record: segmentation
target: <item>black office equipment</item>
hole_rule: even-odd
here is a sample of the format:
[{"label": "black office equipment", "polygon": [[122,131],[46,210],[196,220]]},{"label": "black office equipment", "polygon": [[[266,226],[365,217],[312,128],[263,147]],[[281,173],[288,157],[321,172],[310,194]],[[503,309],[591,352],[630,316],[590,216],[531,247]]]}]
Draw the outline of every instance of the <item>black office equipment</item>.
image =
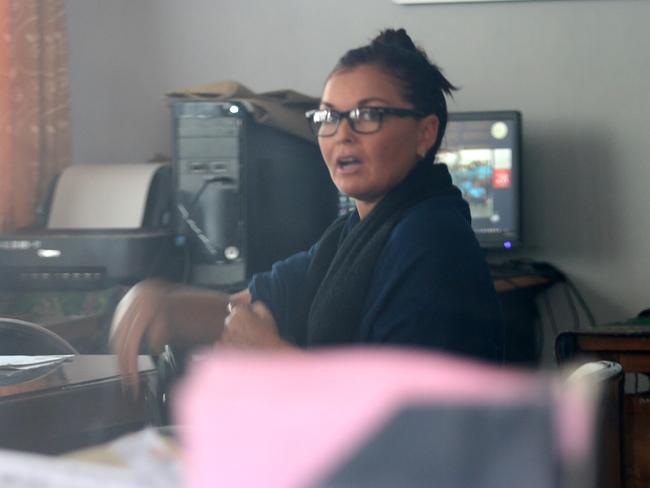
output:
[{"label": "black office equipment", "polygon": [[100,289],[117,284],[132,284],[142,279],[166,273],[169,265],[169,256],[173,249],[173,233],[171,227],[172,197],[171,170],[169,165],[146,163],[131,164],[74,165],[66,168],[56,180],[50,201],[46,205],[43,225],[24,229],[0,236],[0,288],[22,290]]},{"label": "black office equipment", "polygon": [[[472,215],[472,226],[482,247],[488,249],[511,249],[521,244],[520,211],[521,139],[521,114],[516,111],[450,112],[446,132],[436,158],[436,163],[444,163],[448,165],[454,183],[461,191],[465,200],[469,203]],[[342,214],[354,208],[354,200],[341,193],[338,211]]]},{"label": "black office equipment", "polygon": [[459,187],[470,207],[472,215],[472,226],[482,247],[508,249],[521,245],[520,210],[521,135],[521,114],[516,111],[485,111],[475,112],[450,113],[448,125],[436,161],[447,164],[455,185]]},{"label": "black office equipment", "polygon": [[338,198],[315,141],[310,141],[256,121],[243,103],[220,100],[170,98],[173,118],[174,166],[177,212],[177,234],[186,246],[191,271],[189,279],[193,284],[229,289],[244,286],[253,273],[270,269],[273,262],[310,247],[336,215]]},{"label": "black office equipment", "polygon": [[101,354],[75,356],[48,373],[34,380],[8,386],[0,386],[0,448],[46,454],[59,454],[107,442],[127,433],[142,429],[146,425],[157,424],[158,406],[156,402],[157,377],[155,368],[150,357],[139,355],[137,363],[140,388],[137,394],[125,388],[121,381],[116,356]]}]

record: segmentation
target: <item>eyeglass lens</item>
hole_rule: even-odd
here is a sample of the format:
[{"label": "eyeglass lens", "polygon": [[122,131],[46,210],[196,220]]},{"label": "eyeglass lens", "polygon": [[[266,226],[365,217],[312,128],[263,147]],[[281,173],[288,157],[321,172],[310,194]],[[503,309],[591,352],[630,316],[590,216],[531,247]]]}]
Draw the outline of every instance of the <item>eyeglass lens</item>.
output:
[{"label": "eyeglass lens", "polygon": [[311,120],[316,133],[320,136],[330,136],[335,134],[342,119],[346,117],[352,129],[356,132],[365,134],[376,132],[381,129],[382,117],[382,113],[370,107],[368,108],[360,108],[354,109],[347,113],[342,113],[331,110],[324,110],[315,112]]}]

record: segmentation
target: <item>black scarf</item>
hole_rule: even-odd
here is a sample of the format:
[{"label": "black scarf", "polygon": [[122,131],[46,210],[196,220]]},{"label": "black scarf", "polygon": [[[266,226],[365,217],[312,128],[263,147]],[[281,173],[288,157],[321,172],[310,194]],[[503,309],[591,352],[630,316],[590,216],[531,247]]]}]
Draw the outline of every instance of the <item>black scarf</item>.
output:
[{"label": "black scarf", "polygon": [[392,230],[408,209],[420,202],[433,196],[460,195],[459,190],[453,185],[446,165],[420,161],[406,178],[387,194],[367,216],[346,233],[345,228],[349,215],[343,216],[334,221],[323,234],[307,271],[303,297],[295,318],[289,329],[298,346],[332,345],[356,342],[363,305],[375,265]]}]

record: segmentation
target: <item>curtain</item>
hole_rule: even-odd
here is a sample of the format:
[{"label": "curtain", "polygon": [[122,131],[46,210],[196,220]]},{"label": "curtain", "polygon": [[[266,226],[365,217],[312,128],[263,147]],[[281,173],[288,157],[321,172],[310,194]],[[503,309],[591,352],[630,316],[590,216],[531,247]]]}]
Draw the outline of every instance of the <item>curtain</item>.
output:
[{"label": "curtain", "polygon": [[54,176],[70,163],[67,46],[64,10],[64,0],[0,0],[0,233],[33,224],[36,208],[44,199],[50,182]]}]

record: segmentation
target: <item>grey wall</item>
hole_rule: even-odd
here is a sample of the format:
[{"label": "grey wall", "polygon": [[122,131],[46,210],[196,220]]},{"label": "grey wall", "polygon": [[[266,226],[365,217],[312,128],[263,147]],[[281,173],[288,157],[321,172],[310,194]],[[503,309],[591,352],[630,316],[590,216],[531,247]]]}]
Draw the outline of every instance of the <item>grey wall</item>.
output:
[{"label": "grey wall", "polygon": [[[172,90],[223,79],[235,79],[258,91],[289,88],[318,96],[324,78],[340,54],[350,47],[363,44],[382,27],[402,25],[461,88],[450,110],[520,109],[524,118],[524,209],[526,256],[550,261],[568,274],[583,294],[600,323],[631,316],[650,305],[650,144],[650,57],[649,2],[642,0],[571,0],[442,5],[398,6],[387,0],[280,0],[255,2],[236,0],[65,0],[69,27],[73,155],[75,163],[139,161],[170,152],[169,115],[163,94]],[[556,293],[557,308],[564,306],[562,296]]]}]

